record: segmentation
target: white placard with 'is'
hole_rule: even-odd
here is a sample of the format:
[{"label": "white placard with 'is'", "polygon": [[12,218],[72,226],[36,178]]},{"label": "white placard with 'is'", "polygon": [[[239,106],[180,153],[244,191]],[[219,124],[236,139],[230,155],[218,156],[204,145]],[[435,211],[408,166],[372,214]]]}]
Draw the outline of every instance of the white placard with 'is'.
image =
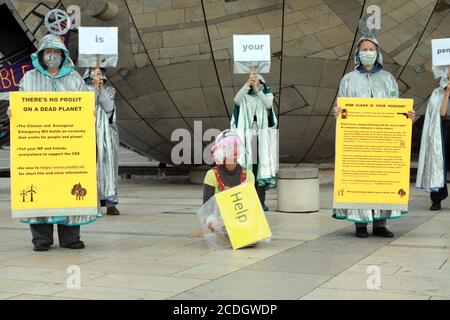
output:
[{"label": "white placard with 'is'", "polygon": [[118,56],[118,27],[79,27],[79,54],[78,63],[80,67],[95,67],[98,61],[100,67],[116,67]]}]

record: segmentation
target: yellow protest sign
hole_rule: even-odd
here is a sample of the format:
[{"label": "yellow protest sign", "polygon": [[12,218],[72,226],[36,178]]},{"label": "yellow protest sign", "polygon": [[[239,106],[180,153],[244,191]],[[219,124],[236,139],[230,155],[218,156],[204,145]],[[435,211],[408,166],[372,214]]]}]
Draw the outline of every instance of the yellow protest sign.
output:
[{"label": "yellow protest sign", "polygon": [[234,249],[242,248],[251,244],[268,238],[272,235],[257,194],[254,185],[250,183],[245,183],[235,187],[221,192],[215,195],[216,201],[218,206],[233,248]]},{"label": "yellow protest sign", "polygon": [[407,210],[409,195],[410,164],[412,121],[407,117],[407,112],[413,109],[413,99],[408,99],[338,98],[337,103],[341,110],[336,126],[336,147],[334,197],[334,208],[363,209]]},{"label": "yellow protest sign", "polygon": [[95,97],[93,92],[10,92],[10,104],[12,115],[10,124],[11,136],[11,197],[12,217],[18,218],[27,217],[80,215],[97,215],[96,149],[95,128]]}]

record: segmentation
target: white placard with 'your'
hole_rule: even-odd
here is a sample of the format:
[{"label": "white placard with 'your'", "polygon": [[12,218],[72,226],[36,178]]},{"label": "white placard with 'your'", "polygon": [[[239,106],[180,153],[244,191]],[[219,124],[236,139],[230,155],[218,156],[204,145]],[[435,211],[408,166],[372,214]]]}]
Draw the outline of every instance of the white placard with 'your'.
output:
[{"label": "white placard with 'your'", "polygon": [[234,67],[234,73],[247,73],[253,71],[260,73],[266,73],[270,72],[271,51],[270,46],[270,35],[233,35],[233,45]]},{"label": "white placard with 'your'", "polygon": [[270,61],[270,35],[233,35],[234,57],[234,61]]}]

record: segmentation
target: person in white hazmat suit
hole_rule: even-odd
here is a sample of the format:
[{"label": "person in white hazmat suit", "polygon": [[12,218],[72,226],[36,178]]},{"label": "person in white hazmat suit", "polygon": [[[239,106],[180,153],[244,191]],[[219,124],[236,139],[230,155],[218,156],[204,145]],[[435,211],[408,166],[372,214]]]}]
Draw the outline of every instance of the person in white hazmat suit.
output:
[{"label": "person in white hazmat suit", "polygon": [[441,201],[448,197],[447,183],[447,175],[448,163],[450,159],[447,155],[450,150],[448,135],[449,123],[446,116],[450,97],[449,70],[450,66],[440,66],[432,68],[435,78],[440,78],[440,83],[439,87],[433,90],[428,102],[423,125],[416,182],[416,187],[429,192],[432,203],[430,210],[434,211],[441,210]]},{"label": "person in white hazmat suit", "polygon": [[106,207],[108,215],[119,215],[120,211],[115,207],[118,203],[117,183],[118,179],[118,157],[119,139],[118,130],[116,122],[116,111],[115,98],[116,90],[111,86],[107,84],[107,74],[105,68],[91,68],[86,70],[83,78],[88,86],[97,92],[96,111],[97,164],[97,174],[99,197],[101,206]]},{"label": "person in white hazmat suit", "polygon": [[265,203],[265,198],[266,190],[276,187],[276,181],[278,170],[278,150],[277,119],[273,107],[273,96],[271,88],[269,87],[263,77],[259,74],[252,72],[243,87],[239,90],[235,96],[230,127],[238,133],[243,143],[240,153],[240,161],[248,170],[253,172],[256,178],[255,185],[260,201],[265,212],[269,210]]},{"label": "person in white hazmat suit", "polygon": [[[354,58],[356,66],[355,70],[345,75],[340,82],[338,97],[380,98],[399,98],[399,91],[397,83],[393,75],[383,69],[383,60],[379,44],[376,38],[370,35],[360,37],[358,43]],[[386,220],[400,217],[408,212],[392,210],[358,209],[333,209],[333,218],[347,220],[355,223],[356,229],[355,236],[361,238],[368,238],[367,223],[373,223],[373,235],[383,237],[393,238],[395,234],[386,228]],[[341,111],[335,104],[334,113],[336,120]],[[408,117],[414,121],[415,112],[412,110],[408,112]]]},{"label": "person in white hazmat suit", "polygon": [[[52,34],[48,34],[41,39],[38,51],[32,54],[32,63],[35,69],[28,71],[21,80],[19,86],[19,91],[34,91],[65,92],[90,91],[77,71],[69,56],[69,52],[61,38]],[[28,218],[22,219],[22,222],[30,225],[32,236],[32,241],[35,251],[48,251],[53,244],[53,224],[58,225],[58,233],[60,246],[65,248],[76,249],[83,249],[85,246],[84,242],[80,240],[80,226],[94,222],[97,218],[101,216],[100,212],[94,216],[79,215],[73,216],[66,216],[61,208],[61,216],[48,216]],[[10,108],[8,108],[8,116],[12,117],[13,115]]]}]

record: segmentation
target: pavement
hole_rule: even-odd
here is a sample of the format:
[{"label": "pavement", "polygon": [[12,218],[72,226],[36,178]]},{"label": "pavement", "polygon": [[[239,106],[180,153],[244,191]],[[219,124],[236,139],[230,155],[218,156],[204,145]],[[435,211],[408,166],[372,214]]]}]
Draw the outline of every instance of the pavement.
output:
[{"label": "pavement", "polygon": [[[450,299],[450,202],[443,201],[443,211],[433,212],[428,210],[430,202],[427,194],[411,186],[410,214],[403,218],[389,221],[388,225],[395,233],[395,239],[385,239],[371,236],[367,239],[354,238],[354,228],[350,223],[331,219],[332,184],[321,184],[321,212],[305,214],[276,213],[276,190],[268,192],[267,206],[272,210],[266,214],[273,233],[271,241],[249,249],[210,251],[202,238],[189,238],[189,233],[199,228],[199,222],[195,212],[201,204],[202,190],[200,185],[188,184],[188,177],[181,176],[164,178],[148,176],[121,180],[119,186],[121,216],[107,216],[92,224],[82,227],[82,239],[86,244],[84,251],[60,248],[55,234],[55,244],[49,252],[33,252],[29,227],[10,217],[10,179],[0,177],[0,299],[253,299]],[[81,276],[80,289],[71,286],[73,270],[79,270]]]}]

